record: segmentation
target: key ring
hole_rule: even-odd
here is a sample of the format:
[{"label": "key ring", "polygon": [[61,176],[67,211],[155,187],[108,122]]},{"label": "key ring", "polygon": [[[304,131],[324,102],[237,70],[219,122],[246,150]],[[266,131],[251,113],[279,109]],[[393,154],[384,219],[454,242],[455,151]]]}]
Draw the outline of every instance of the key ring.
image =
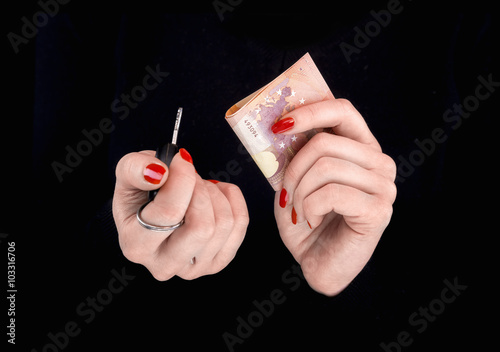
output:
[{"label": "key ring", "polygon": [[184,224],[185,220],[184,217],[179,223],[172,225],[160,226],[147,223],[142,219],[141,214],[142,210],[152,201],[148,201],[145,203],[137,210],[136,217],[140,225],[149,230],[160,232],[172,231],[178,228]]}]

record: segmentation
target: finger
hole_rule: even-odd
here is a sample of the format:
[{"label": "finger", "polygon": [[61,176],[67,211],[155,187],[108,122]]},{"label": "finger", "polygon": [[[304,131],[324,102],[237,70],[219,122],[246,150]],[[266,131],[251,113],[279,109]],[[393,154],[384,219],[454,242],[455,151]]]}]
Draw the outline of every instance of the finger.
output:
[{"label": "finger", "polygon": [[[113,211],[117,223],[121,223],[135,213],[138,207],[146,201],[146,191],[157,189],[163,185],[168,177],[168,169],[166,165],[158,159],[154,157],[155,151],[143,151],[139,152],[130,153],[121,158],[116,167],[116,183],[113,200]],[[151,180],[155,180],[154,184]]]},{"label": "finger", "polygon": [[192,194],[191,201],[185,215],[185,223],[181,227],[177,229],[165,240],[159,246],[150,265],[150,270],[155,277],[159,280],[166,280],[182,271],[184,267],[191,263],[192,257],[197,257],[214,235],[215,225],[214,211],[212,205],[210,194],[203,180],[197,176],[194,190]]},{"label": "finger", "polygon": [[[195,265],[186,265],[179,275],[185,279],[193,279],[205,275],[215,274],[225,268],[234,258],[244,239],[249,221],[247,206],[242,193],[238,187],[232,184],[219,182],[215,181],[217,191],[225,200],[213,198],[214,201],[224,203],[230,207],[231,219],[227,219],[227,209],[222,212],[225,216],[220,216],[221,209],[214,206],[216,221],[216,234],[207,245],[200,255],[195,258]],[[219,231],[228,233],[225,236],[217,235]],[[220,226],[221,222],[224,226]]]},{"label": "finger", "polygon": [[220,182],[217,185],[220,190],[224,195],[230,204],[233,217],[233,228],[225,243],[214,258],[213,261],[212,273],[218,272],[228,265],[233,260],[244,239],[249,222],[249,218],[248,209],[243,194],[239,188],[233,184]]},{"label": "finger", "polygon": [[330,99],[300,107],[285,115],[279,120],[282,121],[288,118],[293,118],[293,127],[282,133],[285,134],[291,134],[308,131],[314,128],[331,128],[335,134],[349,138],[370,146],[377,150],[380,150],[380,145],[370,131],[365,121],[361,115],[349,101],[344,99]]},{"label": "finger", "polygon": [[[352,162],[340,159],[328,157],[321,157],[302,178],[294,192],[293,204],[297,215],[297,221],[301,222],[305,220],[303,215],[302,204],[304,198],[318,189],[330,183],[334,183],[351,187],[371,195],[378,195],[382,197],[392,198],[396,196],[393,193],[393,183],[386,178],[372,171],[367,170]],[[393,200],[391,199],[391,205]]]},{"label": "finger", "polygon": [[189,263],[185,268],[176,275],[185,279],[193,279],[204,275],[213,273],[212,268],[214,258],[224,245],[232,231],[234,226],[234,220],[230,203],[225,196],[216,185],[208,181],[203,181],[210,197],[213,210],[214,223],[213,235],[203,248],[196,254],[195,259],[196,266]]},{"label": "finger", "polygon": [[387,155],[377,151],[366,145],[345,137],[324,133],[319,133],[312,138],[295,156],[287,167],[285,173],[283,186],[288,193],[289,204],[293,204],[295,189],[304,176],[321,157],[330,157],[347,161],[367,170],[373,171],[393,181],[396,167],[394,161]]},{"label": "finger", "polygon": [[[153,150],[137,153],[132,153],[122,159],[117,168],[117,175],[122,175],[121,179],[117,176],[117,184],[113,201],[113,211],[119,232],[119,238],[120,246],[124,254],[129,260],[146,265],[150,258],[166,238],[171,235],[172,231],[156,232],[144,229],[136,220],[136,210],[147,201],[147,193],[143,191],[151,188],[151,186],[142,187],[142,190],[134,187],[141,187],[142,181],[136,169],[140,167],[140,160],[144,164],[154,161],[165,166],[165,174],[169,173],[167,177],[163,176],[162,182],[155,187],[162,186],[154,200],[143,209],[141,215],[144,220],[148,223],[159,226],[173,225],[182,220],[185,210],[178,202],[186,201],[188,205],[193,191],[196,174],[192,164],[181,158],[179,154],[175,155],[169,169],[162,162],[155,158]],[[177,214],[174,210],[181,209],[182,214]],[[170,194],[172,188],[178,193]]]},{"label": "finger", "polygon": [[169,174],[167,179],[152,202],[145,207],[142,212],[143,219],[148,223],[159,226],[164,226],[177,224],[183,219],[191,200],[192,194],[197,181],[197,175],[193,165],[189,158],[185,159],[179,151],[174,157],[171,162],[169,169]]},{"label": "finger", "polygon": [[115,191],[119,197],[129,195],[131,191],[139,190],[146,191],[157,189],[163,185],[168,176],[168,168],[164,163],[155,157],[155,151],[142,151],[130,153],[121,158],[117,165],[115,172],[116,176],[116,184]]},{"label": "finger", "polygon": [[343,216],[346,224],[355,232],[359,234],[381,234],[387,225],[392,214],[392,203],[379,197],[364,192],[355,188],[341,184],[329,183],[306,197],[303,202],[303,207],[305,215],[313,228],[319,225],[324,216],[333,212]]},{"label": "finger", "polygon": [[[305,208],[313,228],[313,233],[317,234],[316,239],[308,248],[307,254],[301,264],[305,275],[322,279],[309,281],[310,286],[321,292],[329,292],[328,295],[336,295],[346,287],[362,269],[371,256],[382,234],[384,225],[379,220],[373,221],[374,217],[378,219],[382,216],[389,216],[392,211],[392,207],[382,203],[375,197],[348,186],[332,184],[328,184],[308,197],[305,201]],[[325,221],[315,221],[316,216],[319,220],[325,217]],[[324,229],[325,226],[335,226],[335,228]],[[317,231],[315,226],[319,226]]]}]

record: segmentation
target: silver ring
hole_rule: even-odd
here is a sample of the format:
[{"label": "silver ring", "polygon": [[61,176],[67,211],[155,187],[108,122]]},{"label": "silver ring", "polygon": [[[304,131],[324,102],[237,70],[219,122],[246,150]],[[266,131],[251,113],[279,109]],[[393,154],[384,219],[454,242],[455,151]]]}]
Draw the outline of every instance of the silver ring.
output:
[{"label": "silver ring", "polygon": [[140,225],[149,230],[154,231],[162,232],[175,230],[176,229],[183,225],[185,221],[184,218],[178,223],[174,225],[172,225],[160,226],[147,223],[142,219],[141,214],[142,210],[151,202],[149,201],[144,204],[137,210],[136,217]]}]

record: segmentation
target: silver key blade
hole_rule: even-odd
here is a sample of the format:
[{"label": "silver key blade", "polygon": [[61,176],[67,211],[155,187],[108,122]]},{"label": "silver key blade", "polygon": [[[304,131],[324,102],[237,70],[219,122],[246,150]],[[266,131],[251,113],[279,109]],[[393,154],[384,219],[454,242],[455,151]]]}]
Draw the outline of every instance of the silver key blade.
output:
[{"label": "silver key blade", "polygon": [[176,144],[177,140],[178,132],[181,119],[182,115],[183,109],[184,108],[180,107],[178,109],[174,127],[173,135],[172,140],[172,144]]}]

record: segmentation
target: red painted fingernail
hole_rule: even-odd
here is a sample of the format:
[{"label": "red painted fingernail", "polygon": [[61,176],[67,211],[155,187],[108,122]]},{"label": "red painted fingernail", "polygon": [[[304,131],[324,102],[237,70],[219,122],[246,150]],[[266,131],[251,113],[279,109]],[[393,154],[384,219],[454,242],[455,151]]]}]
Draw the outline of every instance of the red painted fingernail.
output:
[{"label": "red painted fingernail", "polygon": [[277,134],[290,130],[294,125],[294,120],[292,117],[288,117],[276,122],[271,128],[272,132],[276,134]]},{"label": "red painted fingernail", "polygon": [[308,220],[307,223],[310,228],[311,230],[312,228],[312,227],[310,223],[309,222]]},{"label": "red painted fingernail", "polygon": [[296,225],[297,221],[297,215],[295,210],[294,207],[292,208],[291,219],[293,224]]},{"label": "red painted fingernail", "polygon": [[185,161],[192,163],[190,164],[193,164],[193,160],[191,156],[187,151],[186,149],[182,148],[181,147],[179,151],[181,156]]},{"label": "red painted fingernail", "polygon": [[215,180],[211,179],[208,180],[208,181],[214,184],[216,184],[220,182],[220,181]]},{"label": "red painted fingernail", "polygon": [[153,184],[158,184],[160,183],[163,176],[166,171],[164,167],[158,164],[152,164],[148,165],[144,171],[144,176],[145,180]]},{"label": "red painted fingernail", "polygon": [[284,187],[281,191],[280,195],[279,204],[282,208],[285,208],[286,204],[288,200],[288,196],[287,192],[285,188]]}]

